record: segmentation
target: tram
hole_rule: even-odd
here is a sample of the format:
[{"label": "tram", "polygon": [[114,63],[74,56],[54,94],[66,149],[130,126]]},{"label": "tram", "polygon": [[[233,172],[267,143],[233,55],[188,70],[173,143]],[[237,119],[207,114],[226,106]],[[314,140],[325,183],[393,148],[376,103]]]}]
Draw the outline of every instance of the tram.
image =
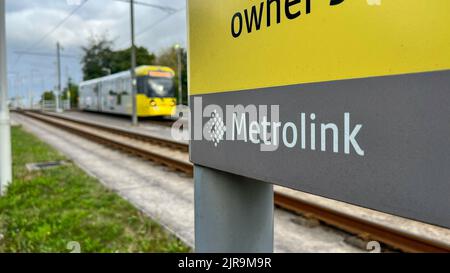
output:
[{"label": "tram", "polygon": [[[175,114],[177,101],[175,97],[174,82],[175,73],[171,68],[162,66],[141,66],[136,68],[136,104],[138,117],[169,116]],[[132,102],[131,71],[126,71],[80,83],[79,90],[79,108],[80,110],[130,115],[132,114]]]}]

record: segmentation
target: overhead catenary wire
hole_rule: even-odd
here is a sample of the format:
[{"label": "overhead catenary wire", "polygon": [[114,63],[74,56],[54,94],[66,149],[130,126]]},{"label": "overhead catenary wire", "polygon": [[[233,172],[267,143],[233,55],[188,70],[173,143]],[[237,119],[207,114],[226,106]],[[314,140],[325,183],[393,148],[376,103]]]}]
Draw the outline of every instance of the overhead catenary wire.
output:
[{"label": "overhead catenary wire", "polygon": [[[176,12],[168,14],[158,19],[153,21],[151,24],[146,27],[145,27],[134,36],[137,38],[146,32],[156,27],[160,24],[167,20],[171,17],[182,11],[186,9],[186,7],[182,7],[184,8],[177,9]],[[126,45],[124,44],[123,43],[121,47],[123,47]]]},{"label": "overhead catenary wire", "polygon": [[[28,54],[30,50],[35,48],[38,46],[56,31],[74,15],[90,0],[85,0],[79,4],[81,5],[76,6],[70,13],[54,26],[50,31],[46,33],[32,44],[24,50],[20,51],[16,51],[17,55],[16,61],[15,61],[14,65],[15,67],[23,55],[44,55],[40,53],[34,54]],[[135,4],[140,5],[146,6],[158,9],[163,11],[167,13],[167,15],[161,19],[157,21],[150,26],[145,28],[135,36],[138,37],[147,31],[155,27],[172,16],[176,14],[185,9],[185,7],[180,9],[173,8],[173,7],[154,4],[144,2],[140,1],[134,1]],[[129,3],[131,0],[115,0],[113,1]],[[70,58],[73,56],[63,56]]]},{"label": "overhead catenary wire", "polygon": [[136,37],[138,37],[144,33],[154,28],[174,15],[186,9],[186,7],[184,7],[177,10],[174,13],[168,14],[162,18],[154,22],[150,25],[144,28],[139,32],[136,35]]},{"label": "overhead catenary wire", "polygon": [[[140,1],[134,1],[134,4],[139,5],[141,5],[149,7],[158,9],[163,11],[169,14],[177,12],[177,9],[174,8],[169,6],[165,6],[148,3]],[[115,0],[113,1],[121,2],[130,3],[130,0]]]},{"label": "overhead catenary wire", "polygon": [[[43,52],[39,52],[21,51],[14,51],[15,54],[22,55],[28,55],[44,57],[55,57],[55,54]],[[74,58],[79,59],[80,57],[81,56],[66,54],[61,54],[61,57],[68,58]]]},{"label": "overhead catenary wire", "polygon": [[[134,1],[134,4],[138,5],[142,5],[158,9],[163,11],[167,13],[166,15],[159,19],[154,21],[152,24],[146,27],[135,35],[136,39],[138,37],[149,30],[153,29],[155,27],[168,19],[172,16],[180,12],[181,11],[185,10],[186,7],[179,9],[173,8],[173,7],[157,5],[144,2],[140,1]],[[128,3],[131,1],[129,0],[113,0],[115,1]],[[121,47],[125,47],[125,43],[120,46]]]},{"label": "overhead catenary wire", "polygon": [[[54,26],[51,30],[47,32],[40,38],[35,42],[24,50],[26,52],[37,47],[38,46],[46,39],[62,26],[65,23],[75,14],[90,0],[84,0],[84,1],[79,4],[81,5],[76,6],[70,13]],[[15,62],[14,67],[20,60],[20,58],[24,55],[22,54],[18,54],[18,56]]]},{"label": "overhead catenary wire", "polygon": [[[13,67],[16,67],[22,57],[26,55],[31,55],[45,57],[54,57],[54,54],[43,52],[35,52],[32,50],[40,45],[53,34],[59,29],[71,18],[84,7],[89,0],[82,0],[82,2],[74,8],[61,20],[44,34],[23,50],[19,50],[14,52],[17,56]],[[161,24],[172,16],[187,8],[186,7],[179,9],[173,7],[161,5],[153,4],[141,1],[135,1],[133,2],[137,5],[145,6],[157,9],[162,11],[166,13],[164,17],[156,21],[149,26],[140,31],[136,36],[137,37]],[[66,54],[62,54],[61,57],[69,58],[74,59],[78,56]],[[112,1],[125,2],[130,2],[130,0],[114,0]]]}]

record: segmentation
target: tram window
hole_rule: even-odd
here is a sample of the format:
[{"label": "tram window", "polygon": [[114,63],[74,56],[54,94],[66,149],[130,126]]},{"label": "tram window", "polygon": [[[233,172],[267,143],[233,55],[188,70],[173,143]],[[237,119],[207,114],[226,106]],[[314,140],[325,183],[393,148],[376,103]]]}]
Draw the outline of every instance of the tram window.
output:
[{"label": "tram window", "polygon": [[147,89],[145,83],[145,79],[143,78],[141,78],[137,80],[137,93],[140,94],[146,94]]},{"label": "tram window", "polygon": [[117,105],[122,105],[122,93],[118,93],[117,96]]},{"label": "tram window", "polygon": [[147,82],[148,86],[148,90],[152,93],[152,96],[161,97],[165,97],[169,96],[173,94],[173,88],[174,86],[173,79],[169,78],[148,78]]},{"label": "tram window", "polygon": [[118,83],[118,87],[117,91],[119,92],[123,92],[124,88],[124,81],[123,79],[119,79],[118,81],[119,85]]},{"label": "tram window", "polygon": [[146,76],[148,77],[142,77],[138,78],[137,85],[137,92],[141,94],[145,94],[149,97],[168,97],[174,95],[173,85],[174,87],[173,78],[160,78],[152,77]]},{"label": "tram window", "polygon": [[129,88],[129,81],[126,79],[122,79],[122,89],[120,91],[124,93],[128,93],[127,92]]}]

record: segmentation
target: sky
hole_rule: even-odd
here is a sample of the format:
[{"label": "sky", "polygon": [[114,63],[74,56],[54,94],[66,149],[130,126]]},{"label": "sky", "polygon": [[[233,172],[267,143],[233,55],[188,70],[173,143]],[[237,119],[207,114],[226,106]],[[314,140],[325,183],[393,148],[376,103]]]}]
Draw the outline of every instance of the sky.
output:
[{"label": "sky", "polygon": [[[10,97],[21,97],[28,101],[33,97],[35,102],[44,90],[53,90],[57,84],[56,51],[56,43],[59,42],[63,48],[61,63],[62,81],[64,86],[70,76],[78,84],[82,79],[81,65],[82,47],[88,45],[89,38],[96,37],[106,37],[114,41],[114,49],[122,49],[130,46],[130,5],[122,0],[88,0],[80,6],[85,0],[6,0],[7,55],[8,65],[8,84]],[[186,46],[186,0],[136,0],[134,1],[169,7],[178,12],[169,16],[166,11],[135,3],[136,44],[147,48],[151,51],[157,53],[163,49],[177,43]],[[29,55],[22,52],[43,54],[44,56]],[[73,11],[72,16],[61,24]]]}]

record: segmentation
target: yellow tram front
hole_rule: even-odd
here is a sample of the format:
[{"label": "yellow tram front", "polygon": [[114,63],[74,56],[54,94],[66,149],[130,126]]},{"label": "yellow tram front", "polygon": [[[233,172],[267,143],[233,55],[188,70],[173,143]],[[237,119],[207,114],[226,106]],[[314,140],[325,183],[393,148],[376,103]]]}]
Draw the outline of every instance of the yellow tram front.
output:
[{"label": "yellow tram front", "polygon": [[171,68],[158,66],[141,66],[136,69],[136,75],[137,95],[136,100],[137,110],[137,114],[139,117],[162,116],[169,116],[175,114],[177,102],[175,96],[174,79],[175,73]]}]

